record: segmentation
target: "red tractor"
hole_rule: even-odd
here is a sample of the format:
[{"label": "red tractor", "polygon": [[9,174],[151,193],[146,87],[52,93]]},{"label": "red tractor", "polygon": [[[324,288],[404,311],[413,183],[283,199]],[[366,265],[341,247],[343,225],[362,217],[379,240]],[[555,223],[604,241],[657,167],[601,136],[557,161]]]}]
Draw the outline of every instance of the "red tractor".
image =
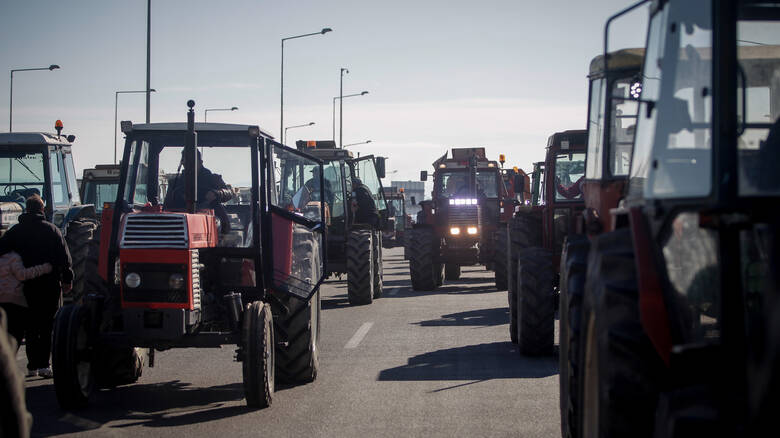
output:
[{"label": "red tractor", "polygon": [[518,344],[520,353],[526,355],[540,355],[553,353],[554,319],[558,283],[557,275],[563,241],[567,235],[573,233],[584,206],[582,198],[582,184],[585,173],[585,160],[587,139],[585,130],[571,130],[553,134],[548,141],[545,162],[535,165],[532,193],[533,205],[520,206],[508,226],[508,297],[510,313],[510,340]]},{"label": "red tractor", "polygon": [[[508,272],[507,268],[508,258],[508,234],[507,225],[513,216],[515,211],[521,206],[529,204],[531,200],[531,185],[529,176],[521,169],[516,167],[509,169],[501,168],[501,174],[506,196],[500,201],[500,222],[495,234],[494,255],[493,268],[497,290],[507,290]],[[503,166],[505,158],[503,154],[500,154],[500,161]]]},{"label": "red tractor", "polygon": [[776,206],[780,192],[780,39],[780,4],[776,1],[737,1],[671,0],[650,3],[647,40],[630,168],[623,201],[610,213],[608,231],[591,237],[581,308],[568,318],[580,320],[576,397],[581,402],[569,419],[577,437],[761,436],[774,434],[780,398],[780,289],[778,279],[780,236]]},{"label": "red tractor", "polygon": [[[482,264],[492,268],[494,253],[494,234],[500,221],[500,205],[505,193],[497,162],[486,159],[484,148],[453,148],[451,158],[446,154],[433,163],[434,170],[434,187],[432,200],[419,202],[422,209],[418,215],[416,223],[409,232],[408,249],[412,286],[414,290],[432,290],[441,285],[444,279],[457,280],[460,276],[461,266]],[[427,180],[427,171],[421,171],[421,180]]]},{"label": "red tractor", "polygon": [[[132,360],[134,347],[150,349],[149,366],[154,366],[154,350],[237,345],[236,359],[243,363],[243,382],[248,406],[259,408],[271,405],[276,379],[288,382],[309,382],[317,377],[320,302],[318,290],[324,275],[324,210],[305,182],[314,175],[322,177],[322,161],[277,143],[257,126],[194,123],[194,101],[189,101],[188,123],[122,124],[126,139],[116,202],[103,212],[99,272],[105,283],[105,292],[87,295],[83,303],[63,307],[56,316],[53,338],[53,365],[56,396],[63,409],[85,407],[95,387],[117,385],[117,365]],[[208,164],[241,185],[251,186],[251,202],[235,205],[238,220],[230,221],[213,188],[220,177],[204,167],[196,148],[201,148]],[[164,200],[159,198],[158,168],[177,168],[185,170],[174,178]],[[118,382],[130,383],[139,377],[136,373]],[[284,176],[277,183],[277,172]]]}]

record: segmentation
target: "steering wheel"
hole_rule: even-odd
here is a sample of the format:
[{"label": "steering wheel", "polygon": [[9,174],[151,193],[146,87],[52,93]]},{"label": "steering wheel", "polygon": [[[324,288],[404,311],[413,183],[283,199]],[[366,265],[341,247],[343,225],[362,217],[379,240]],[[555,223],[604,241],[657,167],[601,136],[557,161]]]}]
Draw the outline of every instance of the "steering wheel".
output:
[{"label": "steering wheel", "polygon": [[4,195],[9,196],[13,193],[17,192],[21,190],[17,189],[12,190],[11,187],[16,187],[20,186],[24,189],[29,189],[24,184],[17,183],[6,185],[4,191]]},{"label": "steering wheel", "polygon": [[[9,198],[12,198],[14,202],[25,202],[25,197],[22,190],[18,189],[16,189],[12,191],[7,195]],[[25,189],[27,189],[26,186]]]}]

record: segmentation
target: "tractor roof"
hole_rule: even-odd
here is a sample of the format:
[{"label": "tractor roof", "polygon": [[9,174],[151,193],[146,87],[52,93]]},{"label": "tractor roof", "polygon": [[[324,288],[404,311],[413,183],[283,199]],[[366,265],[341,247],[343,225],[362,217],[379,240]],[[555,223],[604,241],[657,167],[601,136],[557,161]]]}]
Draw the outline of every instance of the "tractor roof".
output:
[{"label": "tractor roof", "polygon": [[[223,123],[195,123],[195,132],[248,132],[251,130],[257,130],[259,136],[273,139],[273,136],[256,125],[231,124]],[[187,122],[173,122],[169,123],[132,124],[132,131],[163,131],[167,132],[176,131],[187,132]]]},{"label": "tractor roof", "polygon": [[14,132],[12,133],[0,133],[0,145],[50,145],[71,146],[64,135],[60,136],[51,133],[35,132]]},{"label": "tractor roof", "polygon": [[[607,54],[608,62],[608,69],[613,70],[632,69],[639,70],[643,63],[645,50],[642,48],[628,48],[609,53]],[[589,75],[590,77],[605,74],[604,55],[602,54],[597,56],[591,61]]]},{"label": "tractor roof", "polygon": [[587,130],[569,130],[555,133],[549,137],[547,148],[560,148],[561,150],[565,150],[571,148],[584,151],[587,146]]}]

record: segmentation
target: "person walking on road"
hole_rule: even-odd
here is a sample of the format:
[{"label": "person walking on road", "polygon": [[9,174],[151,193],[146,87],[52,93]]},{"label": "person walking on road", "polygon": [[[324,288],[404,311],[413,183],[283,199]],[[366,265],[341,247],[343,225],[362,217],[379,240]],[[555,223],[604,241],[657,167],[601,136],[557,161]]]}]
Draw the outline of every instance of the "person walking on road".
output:
[{"label": "person walking on road", "polygon": [[52,371],[49,365],[52,332],[54,316],[60,305],[62,293],[69,293],[72,287],[73,273],[71,266],[71,257],[64,239],[58,228],[46,220],[44,214],[44,203],[40,196],[34,195],[26,199],[26,212],[19,216],[19,223],[8,230],[0,240],[0,249],[9,249],[19,254],[25,266],[29,267],[50,263],[53,271],[24,282],[24,293],[28,306],[29,315],[25,332],[28,376],[40,375],[47,378],[52,376]]},{"label": "person walking on road", "polygon": [[7,248],[0,248],[0,306],[6,314],[8,332],[16,341],[17,350],[24,336],[25,325],[28,318],[28,307],[23,290],[23,282],[52,272],[52,265],[48,262],[43,264],[25,268],[19,254]]}]

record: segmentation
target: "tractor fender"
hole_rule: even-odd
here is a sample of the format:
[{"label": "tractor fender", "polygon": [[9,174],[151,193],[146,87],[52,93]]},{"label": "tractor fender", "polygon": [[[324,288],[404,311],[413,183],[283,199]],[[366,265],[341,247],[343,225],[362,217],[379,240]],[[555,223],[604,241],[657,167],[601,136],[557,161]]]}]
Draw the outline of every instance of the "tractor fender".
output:
[{"label": "tractor fender", "polygon": [[67,226],[71,221],[86,218],[98,219],[94,205],[87,204],[85,205],[78,205],[56,210],[53,212],[52,223],[58,227],[64,234],[67,230]]}]

